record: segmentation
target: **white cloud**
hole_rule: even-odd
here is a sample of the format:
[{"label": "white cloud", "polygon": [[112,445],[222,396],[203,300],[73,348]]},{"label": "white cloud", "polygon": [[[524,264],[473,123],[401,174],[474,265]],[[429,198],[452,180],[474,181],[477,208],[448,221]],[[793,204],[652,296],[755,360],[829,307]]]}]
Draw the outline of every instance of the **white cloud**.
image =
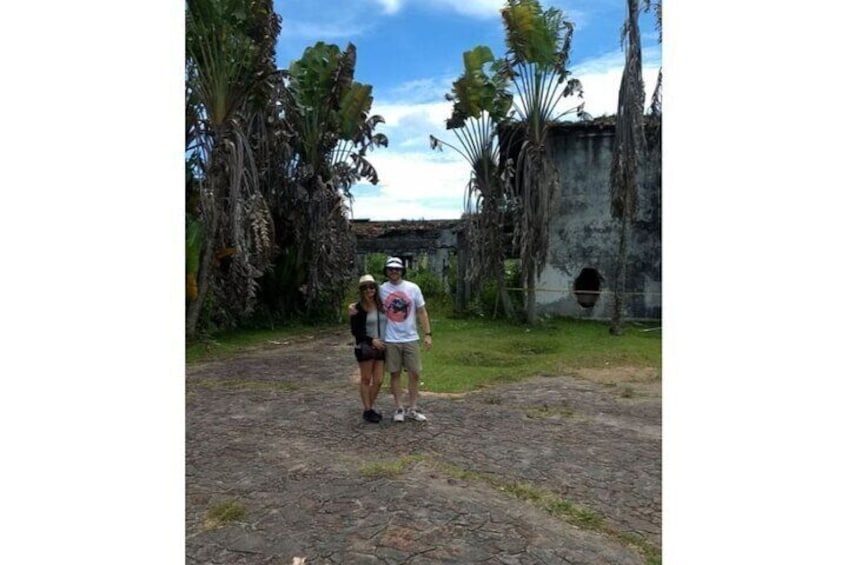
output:
[{"label": "white cloud", "polygon": [[[621,71],[624,63],[624,54],[622,50],[618,49],[592,58],[573,65],[570,70],[579,78],[580,74],[604,73],[610,70],[614,70]],[[643,72],[645,74],[644,67],[659,67],[661,60],[661,48],[658,46],[642,47]]]},{"label": "white cloud", "polygon": [[364,183],[354,187],[353,218],[394,219],[452,219],[461,217],[464,204],[464,191],[469,178],[469,168],[462,156],[448,147],[442,151],[430,149],[429,140],[430,134],[454,143],[454,135],[445,129],[445,121],[451,113],[451,103],[443,100],[444,85],[434,80],[415,81],[417,86],[429,84],[428,88],[409,88],[409,84],[398,87],[395,92],[410,91],[418,99],[423,91],[429,91],[430,102],[384,102],[376,100],[371,113],[382,115],[387,122],[378,127],[378,131],[389,137],[389,147],[377,149],[367,155],[378,172],[380,183],[376,186]]},{"label": "white cloud", "polygon": [[[501,11],[506,4],[505,0],[372,0],[381,7],[383,14],[393,15],[412,5],[427,9],[434,9],[449,12],[480,19],[499,19]],[[622,22],[626,14],[626,6],[618,0],[550,0],[542,3],[542,9],[555,8],[561,9],[568,19],[580,27],[588,26],[591,20],[590,13],[595,13],[601,10],[617,9],[621,12]]]},{"label": "white cloud", "polygon": [[[389,147],[378,149],[368,154],[368,158],[378,171],[380,183],[376,186],[365,183],[354,186],[353,217],[357,219],[388,220],[413,219],[455,219],[462,215],[465,202],[465,188],[471,172],[467,163],[458,153],[447,147],[441,152],[429,149],[429,136],[433,135],[450,143],[455,141],[454,134],[445,129],[445,121],[451,113],[451,105],[442,95],[449,90],[449,79],[422,79],[391,90],[391,102],[375,100],[371,113],[382,115],[386,121],[376,130],[389,136]],[[594,116],[615,114],[624,53],[615,51],[574,66],[572,72],[583,82],[585,110]],[[643,51],[643,76],[648,104],[654,88],[660,63],[660,48],[650,48]],[[579,101],[573,97],[563,101],[565,107],[575,106]],[[404,92],[411,98],[401,97]]]},{"label": "white cloud", "polygon": [[388,14],[393,14],[398,12],[401,8],[404,3],[402,0],[375,0],[383,7],[383,13]]},{"label": "white cloud", "polygon": [[469,171],[467,163],[457,154],[433,152],[391,153],[385,150],[379,150],[369,155],[369,160],[376,168],[380,177],[380,185],[361,184],[354,187],[353,217],[376,220],[425,219],[451,219],[460,217],[463,209],[465,187],[468,181]]},{"label": "white cloud", "polygon": [[446,101],[415,104],[389,104],[385,105],[375,104],[372,112],[383,116],[387,122],[378,130],[387,135],[389,139],[389,147],[403,149],[410,151],[421,151],[429,148],[429,138],[430,134],[440,137],[445,135],[445,122],[451,112],[451,103]]},{"label": "white cloud", "polygon": [[[580,79],[584,89],[584,110],[593,116],[610,115],[616,113],[618,93],[624,62],[623,52],[615,51],[574,66],[571,70],[574,77]],[[660,53],[659,48],[653,48],[643,49],[643,68],[642,72],[646,95],[646,105],[650,104],[650,99],[655,87],[660,65]]]},{"label": "white cloud", "polygon": [[405,7],[415,4],[423,8],[437,8],[468,16],[480,18],[491,18],[500,17],[500,11],[505,4],[505,0],[375,0],[382,8],[384,14],[396,14]]},{"label": "white cloud", "polygon": [[294,39],[305,39],[311,43],[317,41],[332,42],[336,40],[360,36],[369,31],[372,26],[345,17],[341,20],[325,20],[320,22],[284,19],[282,37],[287,41]]},{"label": "white cloud", "polygon": [[444,95],[449,92],[460,71],[460,59],[457,59],[457,69],[455,75],[438,78],[423,78],[405,82],[398,85],[394,86],[387,90],[387,97],[393,100],[401,100],[403,104],[407,104],[415,102],[431,102],[435,100],[444,100]]},{"label": "white cloud", "polygon": [[506,3],[502,0],[430,0],[421,3],[437,6],[442,6],[462,14],[475,17],[488,18],[500,18],[500,11]]},{"label": "white cloud", "polygon": [[[506,0],[417,0],[420,5],[438,7],[467,16],[484,19],[500,19],[502,10],[506,4]],[[549,8],[559,8],[568,20],[581,27],[589,21],[588,11],[597,11],[597,3],[603,2],[608,4],[611,2],[618,7],[620,0],[590,0],[577,3],[573,0],[551,0],[541,2],[543,11]],[[584,4],[586,9],[574,9],[575,4]]]}]

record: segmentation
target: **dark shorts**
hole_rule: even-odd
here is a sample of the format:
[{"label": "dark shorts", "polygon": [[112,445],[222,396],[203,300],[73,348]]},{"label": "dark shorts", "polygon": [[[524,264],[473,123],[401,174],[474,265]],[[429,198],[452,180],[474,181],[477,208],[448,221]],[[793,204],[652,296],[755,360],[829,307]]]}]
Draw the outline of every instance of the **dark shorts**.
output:
[{"label": "dark shorts", "polygon": [[[364,360],[362,358],[362,353],[360,348],[354,347],[353,351],[356,358],[358,362],[368,361],[372,359]],[[373,359],[373,360],[381,361],[385,360],[385,349],[383,350],[376,350],[377,355]]]}]

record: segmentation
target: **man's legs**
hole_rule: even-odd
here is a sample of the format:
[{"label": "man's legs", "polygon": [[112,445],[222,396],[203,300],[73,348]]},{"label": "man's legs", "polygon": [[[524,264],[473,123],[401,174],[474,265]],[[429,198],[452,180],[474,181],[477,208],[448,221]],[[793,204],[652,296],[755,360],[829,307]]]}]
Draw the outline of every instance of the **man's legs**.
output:
[{"label": "man's legs", "polygon": [[402,396],[403,392],[401,388],[400,377],[400,371],[395,373],[391,373],[390,381],[391,391],[395,401],[396,408],[399,409],[403,407],[402,402]]},{"label": "man's legs", "polygon": [[419,389],[419,376],[417,372],[413,373],[408,371],[408,383],[409,405],[410,409],[417,409],[417,401]]},{"label": "man's legs", "polygon": [[408,378],[409,404],[409,408],[406,414],[408,418],[417,421],[426,421],[426,417],[417,409],[417,401],[419,390],[419,377],[421,369],[420,350],[418,342],[411,342],[405,345],[403,359],[403,365],[407,372]]},{"label": "man's legs", "polygon": [[404,422],[404,413],[402,401],[402,393],[400,379],[403,358],[402,351],[403,344],[391,343],[386,343],[386,367],[390,374],[390,387],[395,403],[396,409],[393,418],[395,422]]}]

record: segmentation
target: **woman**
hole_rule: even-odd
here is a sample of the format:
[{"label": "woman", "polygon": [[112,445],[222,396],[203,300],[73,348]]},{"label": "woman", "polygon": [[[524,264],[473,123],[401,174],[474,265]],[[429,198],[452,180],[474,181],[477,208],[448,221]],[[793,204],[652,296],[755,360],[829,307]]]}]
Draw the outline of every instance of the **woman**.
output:
[{"label": "woman", "polygon": [[381,338],[385,333],[386,317],[382,307],[376,282],[369,273],[359,278],[359,301],[355,305],[355,312],[350,319],[351,330],[356,342],[354,353],[360,368],[360,394],[364,408],[363,419],[372,423],[379,423],[383,416],[372,408],[377,398],[382,382],[385,354],[385,346]]}]

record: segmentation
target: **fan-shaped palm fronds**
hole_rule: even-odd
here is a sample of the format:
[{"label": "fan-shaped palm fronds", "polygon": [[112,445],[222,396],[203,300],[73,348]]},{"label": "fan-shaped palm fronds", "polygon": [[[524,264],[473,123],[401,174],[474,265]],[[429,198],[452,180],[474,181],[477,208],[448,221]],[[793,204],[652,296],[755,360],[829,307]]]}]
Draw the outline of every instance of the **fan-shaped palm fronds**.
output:
[{"label": "fan-shaped palm fronds", "polygon": [[337,311],[352,274],[354,250],[353,237],[346,223],[346,210],[343,197],[351,198],[350,188],[362,178],[376,184],[378,180],[377,171],[366,158],[367,151],[388,144],[387,136],[375,132],[376,127],[384,121],[382,117],[370,114],[372,102],[372,86],[355,82],[356,47],[350,43],[343,52],[338,46],[320,42],[305,50],[301,58],[290,65],[282,101],[282,110],[293,153],[287,181],[289,188],[282,196],[281,209],[297,210],[298,214],[289,214],[285,219],[287,231],[280,246],[294,248],[289,254],[297,257],[296,264],[302,265],[303,281],[301,288],[306,309],[314,313],[318,307],[329,312]]},{"label": "fan-shaped palm fronds", "polygon": [[583,98],[582,84],[567,71],[574,25],[566,20],[561,10],[553,8],[543,11],[537,0],[509,0],[506,6],[501,12],[506,36],[507,54],[500,72],[511,81],[515,91],[515,108],[519,120],[514,129],[522,139],[516,163],[517,201],[519,205],[520,229],[514,232],[519,240],[523,282],[526,288],[525,308],[528,322],[536,323],[535,294],[536,282],[546,264],[549,245],[551,218],[559,188],[558,171],[551,157],[547,141],[549,128],[570,113],[582,114],[584,105],[563,108],[561,101],[573,95]]},{"label": "fan-shaped palm fronds", "polygon": [[249,34],[263,29],[272,31],[280,25],[269,1],[233,0],[189,0],[186,5],[186,59],[187,121],[187,146],[196,152],[200,171],[198,184],[200,217],[204,227],[196,299],[189,300],[186,328],[189,337],[194,337],[200,312],[211,286],[214,290],[217,304],[226,317],[236,320],[250,313],[255,301],[257,279],[270,262],[271,232],[256,229],[266,215],[267,205],[260,191],[257,170],[246,131],[250,118],[249,103],[254,100],[268,68],[268,51]]},{"label": "fan-shaped palm fronds", "polygon": [[472,173],[466,188],[466,236],[470,245],[470,267],[467,274],[471,284],[477,287],[487,278],[494,278],[507,316],[513,317],[511,302],[505,287],[504,272],[504,231],[509,215],[508,196],[510,167],[501,167],[500,158],[501,153],[497,133],[497,123],[505,119],[511,110],[512,98],[506,89],[504,77],[496,71],[498,63],[487,46],[478,46],[463,55],[464,73],[453,83],[452,92],[445,97],[453,103],[452,114],[446,123],[447,129],[454,131],[459,147],[430,136],[431,148],[440,149],[444,146],[452,148],[465,158],[471,167]]}]

